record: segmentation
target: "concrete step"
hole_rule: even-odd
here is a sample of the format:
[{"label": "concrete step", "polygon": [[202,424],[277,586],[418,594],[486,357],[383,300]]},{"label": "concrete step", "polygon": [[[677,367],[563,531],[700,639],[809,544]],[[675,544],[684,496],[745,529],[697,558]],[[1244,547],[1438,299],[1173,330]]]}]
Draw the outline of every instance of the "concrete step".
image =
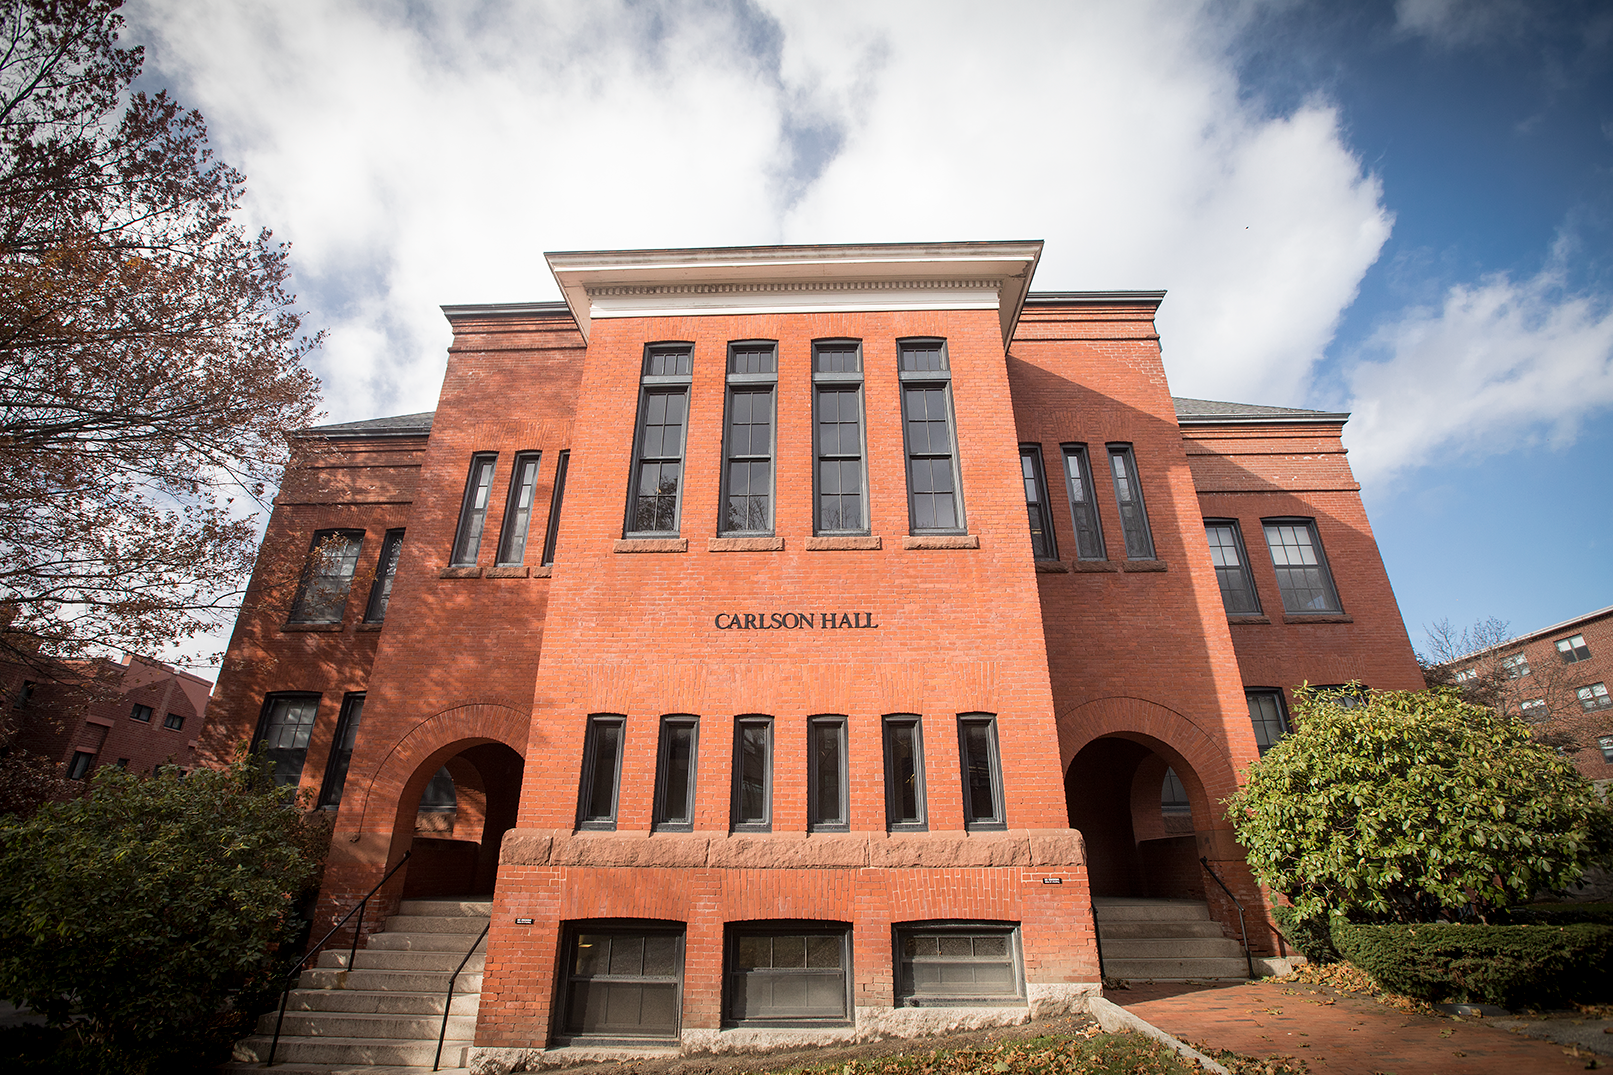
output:
[{"label": "concrete step", "polygon": [[429,915],[402,914],[390,916],[386,919],[383,933],[442,933],[465,935],[471,938],[488,924],[488,916],[440,915]]},{"label": "concrete step", "polygon": [[409,899],[401,901],[398,914],[403,915],[446,916],[460,916],[479,917],[485,919],[491,917],[493,900],[489,899],[473,899],[458,900],[446,899]]},{"label": "concrete step", "polygon": [[[335,1012],[326,1010],[296,1011],[287,1010],[281,1029],[281,1036],[310,1037],[376,1038],[403,1040],[435,1040],[443,1025],[442,1015],[421,1015]],[[474,1012],[468,1015],[449,1015],[447,1022],[447,1038],[469,1040],[474,1036],[476,1017]],[[271,1012],[261,1016],[257,1029],[259,1034],[273,1035],[278,1012]]]},{"label": "concrete step", "polygon": [[[287,1011],[315,1011],[407,1015],[434,1015],[440,1018],[444,1007],[445,990],[434,992],[394,992],[345,989],[295,989],[287,1000]],[[453,1015],[474,1014],[478,1011],[479,994],[457,992],[457,985],[451,1009]]]},{"label": "concrete step", "polygon": [[[299,978],[298,987],[302,989],[346,989],[366,991],[407,992],[435,992],[442,996],[448,988],[452,971],[386,970],[360,968],[350,971],[334,968],[306,968]],[[455,992],[480,993],[482,979],[481,968],[467,968],[454,982]]]},{"label": "concrete step", "polygon": [[[467,962],[465,951],[400,950],[392,951],[369,949],[358,949],[352,966],[354,970],[442,971],[452,972],[464,962],[464,973],[480,973],[483,968],[485,954],[481,949],[471,954]],[[317,965],[321,969],[340,969],[349,967],[349,952],[326,950],[320,954]]]},{"label": "concrete step", "polygon": [[1105,976],[1123,980],[1153,980],[1248,979],[1248,966],[1244,958],[1194,958],[1110,959],[1106,950],[1103,965]]},{"label": "concrete step", "polygon": [[1211,938],[1191,938],[1169,937],[1111,939],[1106,933],[1102,940],[1103,953],[1106,963],[1126,959],[1223,958],[1243,960],[1243,952],[1239,943],[1223,937]]},{"label": "concrete step", "polygon": [[1177,921],[1100,921],[1099,925],[1106,945],[1110,939],[1172,937],[1195,938],[1224,938],[1224,933],[1219,923],[1208,919]]},{"label": "concrete step", "polygon": [[[456,952],[462,956],[471,948],[476,933],[422,932],[389,932],[373,934],[368,938],[364,951],[447,951]],[[485,950],[485,937],[479,944],[478,950]]]},{"label": "concrete step", "polygon": [[[435,1035],[428,1041],[388,1041],[381,1039],[329,1037],[314,1038],[282,1035],[276,1049],[276,1073],[281,1061],[288,1063],[364,1066],[389,1065],[430,1069],[437,1047]],[[253,1035],[235,1044],[233,1058],[237,1063],[265,1062],[268,1056],[272,1039],[266,1035]],[[443,1066],[462,1067],[467,1064],[470,1041],[444,1042],[442,1057]]]},{"label": "concrete step", "polygon": [[1102,897],[1093,899],[1095,917],[1100,926],[1115,922],[1158,921],[1211,921],[1207,905],[1201,901]]},{"label": "concrete step", "polygon": [[[283,1063],[277,1053],[275,1066],[272,1070],[275,1075],[424,1075],[429,1069],[418,1066]],[[213,1069],[222,1075],[262,1075],[264,1069],[261,1062],[244,1063],[232,1062]],[[469,1067],[441,1067],[435,1075],[471,1075]]]}]

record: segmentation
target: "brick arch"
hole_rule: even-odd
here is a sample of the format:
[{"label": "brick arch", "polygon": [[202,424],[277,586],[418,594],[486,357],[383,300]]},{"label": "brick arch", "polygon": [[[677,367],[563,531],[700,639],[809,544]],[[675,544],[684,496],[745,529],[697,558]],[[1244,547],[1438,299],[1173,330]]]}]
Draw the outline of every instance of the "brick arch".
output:
[{"label": "brick arch", "polygon": [[371,802],[381,790],[380,824],[389,827],[403,797],[401,793],[426,763],[436,757],[444,760],[471,746],[487,743],[501,743],[524,757],[531,716],[499,703],[469,703],[447,708],[422,720],[396,741],[365,783],[356,828],[363,831],[369,828]]},{"label": "brick arch", "polygon": [[1141,744],[1165,758],[1177,772],[1192,799],[1195,817],[1205,817],[1213,828],[1225,827],[1213,805],[1237,791],[1238,781],[1227,750],[1187,716],[1155,702],[1130,696],[1114,696],[1092,700],[1061,713],[1058,718],[1062,770],[1067,771],[1079,752],[1094,741],[1104,737],[1122,738]]}]

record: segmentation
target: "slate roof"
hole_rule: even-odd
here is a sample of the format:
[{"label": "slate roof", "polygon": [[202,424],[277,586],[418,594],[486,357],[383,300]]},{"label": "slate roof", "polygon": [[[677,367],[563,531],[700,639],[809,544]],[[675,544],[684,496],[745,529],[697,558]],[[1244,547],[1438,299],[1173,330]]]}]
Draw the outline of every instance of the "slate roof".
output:
[{"label": "slate roof", "polygon": [[1264,420],[1301,419],[1305,418],[1341,421],[1349,417],[1347,413],[1329,412],[1305,409],[1215,401],[1178,397],[1173,397],[1174,408],[1179,421],[1185,419],[1216,420]]},{"label": "slate roof", "polygon": [[301,432],[329,436],[375,436],[398,435],[426,435],[431,431],[435,411],[418,413],[312,427]]}]

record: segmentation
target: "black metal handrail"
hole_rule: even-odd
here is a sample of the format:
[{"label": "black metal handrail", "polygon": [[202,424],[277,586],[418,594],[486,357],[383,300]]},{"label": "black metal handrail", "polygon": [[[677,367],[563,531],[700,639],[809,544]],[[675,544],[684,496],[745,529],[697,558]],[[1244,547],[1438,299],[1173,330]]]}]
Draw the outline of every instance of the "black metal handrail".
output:
[{"label": "black metal handrail", "polygon": [[404,864],[412,854],[411,848],[400,859],[366,895],[336,923],[318,943],[310,947],[286,975],[287,984],[283,990],[275,1029],[268,1057],[263,1065],[270,1068],[273,1064],[293,982],[309,959],[322,950],[325,943],[356,913],[360,916],[355,926],[346,969],[352,970],[358,939],[362,929],[364,911],[368,902]]},{"label": "black metal handrail", "polygon": [[489,921],[470,948],[450,979],[445,1000],[445,1005],[432,1072],[438,1071],[446,1033],[446,1029],[451,1009],[454,988],[457,978],[490,930],[491,921]]},{"label": "black metal handrail", "polygon": [[1201,863],[1206,871],[1211,877],[1222,889],[1233,903],[1238,912],[1242,937],[1242,944],[1245,954],[1250,979],[1255,978],[1252,955],[1247,938],[1244,909],[1241,903],[1215,872],[1205,856],[1201,856]]}]

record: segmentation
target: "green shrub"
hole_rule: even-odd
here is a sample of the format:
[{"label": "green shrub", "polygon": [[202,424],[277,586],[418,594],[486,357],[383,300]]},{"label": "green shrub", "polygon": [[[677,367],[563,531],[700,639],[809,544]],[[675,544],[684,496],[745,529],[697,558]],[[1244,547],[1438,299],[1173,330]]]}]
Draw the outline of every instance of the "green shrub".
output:
[{"label": "green shrub", "polygon": [[1369,973],[1387,990],[1427,1000],[1494,1004],[1509,1008],[1554,1006],[1605,999],[1613,989],[1605,971],[1613,962],[1613,926],[1595,924],[1496,926],[1448,923],[1370,925],[1334,920],[1332,931],[1333,945],[1344,958]]},{"label": "green shrub", "polygon": [[1339,962],[1340,958],[1331,938],[1329,919],[1319,917],[1300,919],[1292,907],[1275,906],[1271,908],[1272,920],[1288,943],[1310,962],[1320,964],[1329,964]]}]

